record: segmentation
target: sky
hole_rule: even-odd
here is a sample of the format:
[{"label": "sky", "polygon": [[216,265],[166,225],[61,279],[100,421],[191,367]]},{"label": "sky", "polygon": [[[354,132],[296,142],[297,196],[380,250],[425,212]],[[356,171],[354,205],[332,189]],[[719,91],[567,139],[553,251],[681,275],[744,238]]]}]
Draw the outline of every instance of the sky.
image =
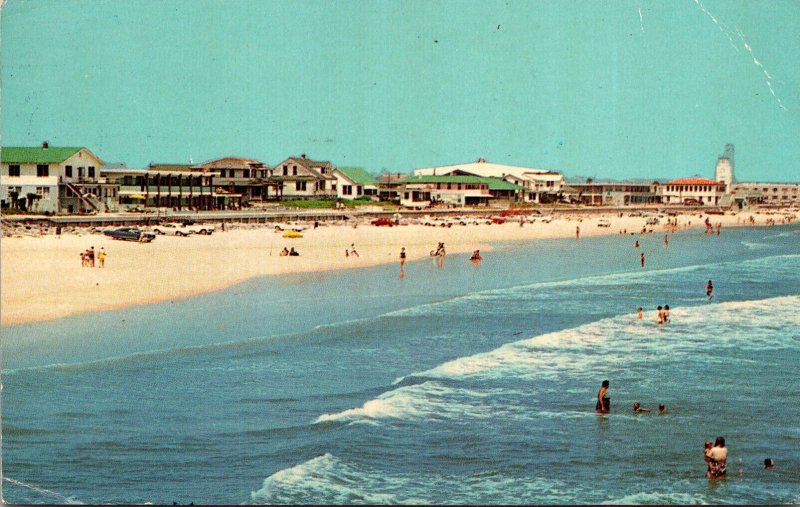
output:
[{"label": "sky", "polygon": [[304,1],[252,0],[6,0],[0,12],[0,140],[3,146],[86,146],[106,162],[124,162],[131,168],[151,163],[195,163],[226,156],[255,158],[272,165],[299,154],[343,166],[360,166],[375,174],[471,162],[481,157],[496,163],[541,168],[598,179],[713,177],[716,160],[729,142],[735,145],[736,178],[740,181],[800,181],[800,9],[796,0],[546,0],[503,1],[401,0]]}]

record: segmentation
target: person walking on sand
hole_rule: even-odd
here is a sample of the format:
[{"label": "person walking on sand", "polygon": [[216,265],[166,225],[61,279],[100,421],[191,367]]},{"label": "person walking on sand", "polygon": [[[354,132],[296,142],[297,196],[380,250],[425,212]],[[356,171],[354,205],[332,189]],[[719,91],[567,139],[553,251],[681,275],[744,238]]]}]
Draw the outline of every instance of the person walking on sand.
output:
[{"label": "person walking on sand", "polygon": [[93,246],[92,245],[89,251],[89,262],[91,267],[95,267],[95,251]]},{"label": "person walking on sand", "polygon": [[103,269],[105,261],[107,254],[107,253],[104,249],[102,246],[98,254],[99,267]]},{"label": "person walking on sand", "polygon": [[601,387],[597,395],[597,401],[595,411],[601,414],[605,414],[610,412],[610,397],[607,396],[610,384],[609,380],[604,380],[601,385]]},{"label": "person walking on sand", "polygon": [[355,251],[354,243],[352,243],[351,246],[350,254],[353,255],[357,256],[355,257],[360,257],[360,256],[356,250]]},{"label": "person walking on sand", "polygon": [[642,269],[644,269],[645,265],[645,254],[642,252],[640,255],[640,260]]},{"label": "person walking on sand", "polygon": [[403,247],[401,248],[400,257],[400,263],[401,269],[404,265],[406,260],[406,256],[405,247]]},{"label": "person walking on sand", "polygon": [[709,300],[713,297],[713,285],[712,280],[709,279],[707,284],[706,285],[706,293]]}]

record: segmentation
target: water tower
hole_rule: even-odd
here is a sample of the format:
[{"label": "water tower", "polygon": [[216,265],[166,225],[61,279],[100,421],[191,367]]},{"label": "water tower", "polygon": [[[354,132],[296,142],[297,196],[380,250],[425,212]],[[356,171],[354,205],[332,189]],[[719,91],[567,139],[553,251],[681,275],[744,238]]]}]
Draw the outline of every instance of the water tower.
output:
[{"label": "water tower", "polygon": [[719,157],[716,166],[715,181],[725,183],[725,193],[730,194],[734,180],[734,144],[727,144],[723,155]]}]

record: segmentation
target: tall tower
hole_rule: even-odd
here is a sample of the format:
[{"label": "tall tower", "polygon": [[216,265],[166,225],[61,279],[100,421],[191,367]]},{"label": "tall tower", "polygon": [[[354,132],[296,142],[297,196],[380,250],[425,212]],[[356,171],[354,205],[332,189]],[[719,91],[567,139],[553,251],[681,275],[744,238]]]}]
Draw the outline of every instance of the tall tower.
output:
[{"label": "tall tower", "polygon": [[724,155],[719,157],[716,166],[715,181],[725,183],[725,193],[730,195],[732,188],[732,184],[734,181],[734,144],[726,144]]}]

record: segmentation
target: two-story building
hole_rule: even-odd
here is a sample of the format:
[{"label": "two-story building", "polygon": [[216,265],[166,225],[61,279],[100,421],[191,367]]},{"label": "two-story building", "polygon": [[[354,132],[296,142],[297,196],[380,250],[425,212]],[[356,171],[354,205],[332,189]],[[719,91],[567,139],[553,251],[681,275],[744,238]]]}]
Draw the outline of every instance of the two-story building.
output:
[{"label": "two-story building", "polygon": [[104,163],[86,147],[51,147],[45,142],[39,147],[3,147],[0,151],[0,198],[3,208],[45,213],[77,213],[115,210],[118,186],[100,177],[99,169]]},{"label": "two-story building", "polygon": [[737,199],[749,196],[754,201],[766,204],[775,205],[783,205],[800,204],[800,183],[781,183],[759,182],[736,182],[732,184],[732,192]]},{"label": "two-story building", "polygon": [[477,162],[447,166],[418,169],[414,170],[414,175],[442,176],[447,175],[469,175],[483,177],[489,177],[501,179],[522,187],[518,197],[525,202],[549,202],[559,199],[564,183],[564,178],[562,174],[544,169],[529,168],[491,163],[480,157]]},{"label": "two-story building", "polygon": [[290,157],[275,166],[273,170],[273,180],[282,183],[282,195],[284,199],[312,199],[326,198],[331,199],[337,197],[337,190],[336,185],[337,179],[333,174],[334,166],[328,161],[315,161],[307,158],[304,153],[299,157]]},{"label": "two-story building", "polygon": [[661,202],[658,182],[600,182],[588,181],[584,183],[569,183],[569,190],[564,189],[564,194],[572,203],[576,201],[586,205],[603,206],[621,206],[657,204]]},{"label": "two-story building", "polygon": [[683,178],[670,181],[660,185],[661,200],[663,204],[677,204],[694,205],[713,206],[720,205],[720,201],[725,195],[726,183],[703,178]]},{"label": "two-story building", "polygon": [[195,170],[191,164],[151,164],[146,168],[103,168],[103,175],[107,180],[116,182],[119,187],[119,206],[121,210],[152,208],[172,208],[176,210],[205,210],[224,209],[234,202],[238,202],[239,196],[226,193],[218,193],[214,187],[215,172],[206,170]]},{"label": "two-story building", "polygon": [[429,175],[413,175],[401,181],[400,194],[400,205],[411,208],[424,208],[432,205],[441,204],[455,206],[486,206],[493,202],[503,201],[503,205],[515,200],[522,187],[498,178],[458,175],[437,176]]},{"label": "two-story building", "polygon": [[192,167],[196,170],[217,173],[215,180],[217,189],[230,195],[240,195],[242,203],[260,202],[281,199],[284,184],[273,177],[273,169],[264,163],[255,159],[236,157],[225,157],[217,159]]},{"label": "two-story building", "polygon": [[377,179],[362,168],[352,167],[339,167],[333,169],[333,174],[336,179],[335,187],[338,198],[351,200],[364,196],[377,196],[379,183]]}]

